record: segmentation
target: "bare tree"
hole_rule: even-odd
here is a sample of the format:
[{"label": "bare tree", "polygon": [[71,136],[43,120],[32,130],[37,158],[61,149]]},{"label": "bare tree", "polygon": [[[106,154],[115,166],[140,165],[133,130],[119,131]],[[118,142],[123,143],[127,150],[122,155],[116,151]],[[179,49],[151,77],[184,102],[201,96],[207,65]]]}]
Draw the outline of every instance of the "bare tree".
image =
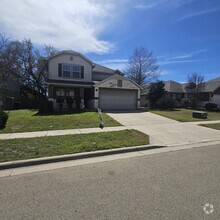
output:
[{"label": "bare tree", "polygon": [[9,40],[9,38],[6,38],[4,35],[0,34],[0,51],[3,49]]},{"label": "bare tree", "polygon": [[21,42],[19,41],[11,41],[6,44],[5,43],[0,52],[0,81],[5,82],[10,78],[15,78],[19,80],[20,86],[20,93],[22,96],[26,96],[31,93],[35,98],[41,98],[46,96],[47,90],[46,79],[48,67],[47,69],[48,64],[45,56],[53,55],[57,50],[51,46],[45,46],[44,50],[44,54],[42,54],[37,50],[35,50],[31,41],[32,40],[25,40]]},{"label": "bare tree", "polygon": [[53,55],[57,53],[59,51],[51,45],[46,45],[45,43],[43,51],[44,51],[44,52],[43,56],[46,57],[52,56]]},{"label": "bare tree", "polygon": [[24,40],[22,43],[22,50],[20,56],[21,61],[22,61],[20,66],[19,67],[19,73],[21,86],[20,89],[21,95],[27,95],[28,93],[33,95],[36,98],[42,98],[46,96],[47,90],[46,80],[47,74],[47,62],[45,61],[45,57],[41,55],[41,54],[38,50],[34,50],[33,44],[32,44],[31,40]]},{"label": "bare tree", "polygon": [[19,59],[19,55],[21,48],[21,43],[18,41],[10,41],[4,37],[1,37],[0,50],[0,83],[4,83],[3,84],[8,81],[8,79],[17,77],[18,71],[18,65],[20,61]]},{"label": "bare tree", "polygon": [[130,58],[128,62],[128,65],[125,71],[127,73],[128,77],[135,81],[137,84],[142,85],[145,83],[147,83],[155,81],[158,77],[160,72],[159,70],[159,66],[157,63],[157,59],[153,56],[153,52],[149,51],[146,48],[142,47],[138,47],[140,48],[136,48],[133,52],[133,54]]},{"label": "bare tree", "polygon": [[201,101],[202,95],[201,95],[204,90],[205,85],[204,80],[204,76],[200,74],[196,73],[192,73],[194,74],[189,74],[188,77],[187,82],[188,80],[187,86],[186,84],[186,89],[189,94],[189,98],[191,103],[191,107],[196,107],[197,104]]}]

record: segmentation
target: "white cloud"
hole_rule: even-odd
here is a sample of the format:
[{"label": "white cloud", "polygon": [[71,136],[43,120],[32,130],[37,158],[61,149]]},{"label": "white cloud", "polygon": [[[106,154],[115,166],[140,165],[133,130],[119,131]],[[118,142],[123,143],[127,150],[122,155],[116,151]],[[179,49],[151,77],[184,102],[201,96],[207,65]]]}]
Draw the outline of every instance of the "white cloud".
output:
[{"label": "white cloud", "polygon": [[158,5],[158,3],[154,2],[147,4],[143,4],[135,5],[134,8],[142,10],[147,10],[152,8]]},{"label": "white cloud", "polygon": [[96,63],[100,64],[115,70],[118,69],[122,71],[126,68],[128,61],[128,59],[108,59],[110,60],[97,61]]},{"label": "white cloud", "polygon": [[180,54],[173,56],[167,57],[166,59],[167,61],[171,60],[175,60],[184,59],[190,58],[197,54],[204,53],[202,52],[206,52],[209,50],[207,49],[202,49],[194,51],[188,53]]},{"label": "white cloud", "polygon": [[111,59],[107,60],[104,60],[98,63],[103,64],[104,64],[111,63],[109,64],[114,63],[127,63],[128,61],[128,59]]},{"label": "white cloud", "polygon": [[60,49],[71,49],[82,52],[108,53],[115,49],[115,45],[113,42],[105,41],[99,37],[114,20],[114,16],[118,15],[113,14],[116,5],[114,1],[86,0],[52,0],[23,0],[15,1],[1,0],[0,5],[0,27],[3,32],[8,35],[21,40],[25,38],[30,38],[34,43],[42,45],[43,44],[50,44]]},{"label": "white cloud", "polygon": [[157,8],[161,10],[167,11],[171,11],[179,8],[196,0],[178,0],[172,1],[174,0],[156,0],[158,1],[152,0],[148,0],[143,3],[144,4],[140,4],[134,5],[135,10],[136,9],[143,10],[148,10],[153,8]]},{"label": "white cloud", "polygon": [[177,71],[167,70],[161,70],[160,75],[160,76],[164,76],[173,75],[177,73]]},{"label": "white cloud", "polygon": [[159,61],[159,65],[165,65],[172,64],[185,63],[198,62],[202,60],[198,59],[192,59],[190,60],[177,60],[163,61]]},{"label": "white cloud", "polygon": [[218,6],[217,8],[205,9],[207,10],[193,12],[179,18],[178,21],[179,21],[191,18],[192,17],[198,16],[214,12],[219,11],[220,9]]},{"label": "white cloud", "polygon": [[158,57],[159,61],[159,65],[163,65],[174,64],[183,63],[198,62],[202,60],[200,59],[195,59],[195,58],[193,59],[194,56],[198,54],[203,53],[209,50],[207,49],[198,49],[200,50],[196,50],[188,53],[184,53],[168,56],[162,56]]}]

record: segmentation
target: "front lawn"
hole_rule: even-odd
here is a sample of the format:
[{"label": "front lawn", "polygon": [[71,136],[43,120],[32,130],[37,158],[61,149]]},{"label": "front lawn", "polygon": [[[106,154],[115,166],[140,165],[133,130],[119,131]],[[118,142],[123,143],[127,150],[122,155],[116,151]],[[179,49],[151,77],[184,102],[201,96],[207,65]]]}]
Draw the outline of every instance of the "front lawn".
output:
[{"label": "front lawn", "polygon": [[153,113],[169,118],[177,121],[184,122],[201,121],[218,120],[220,120],[220,112],[208,112],[208,118],[206,119],[201,119],[193,118],[192,116],[192,112],[195,110],[187,109],[176,109],[174,110],[149,110]]},{"label": "front lawn", "polygon": [[219,130],[220,130],[220,123],[217,123],[213,124],[204,124],[200,125],[202,126],[214,129]]},{"label": "front lawn", "polygon": [[[38,131],[51,130],[76,129],[83,128],[88,128],[99,127],[99,117],[97,112],[82,112],[70,114],[61,114],[41,115],[43,116],[37,114],[39,113],[35,110],[15,110],[10,112],[8,121],[5,129],[0,130],[0,133],[24,132]],[[104,126],[107,127],[116,126],[120,126],[120,124],[109,116],[103,112],[103,116]]]},{"label": "front lawn", "polygon": [[124,131],[105,132],[99,133],[81,134],[71,135],[57,136],[45,137],[31,138],[19,139],[5,140],[1,140],[0,145],[0,162],[10,161],[15,160],[19,160],[43,157],[60,155],[77,153],[82,152],[86,152],[99,150],[103,150],[115,148],[136,146],[149,144],[149,139],[148,135],[147,135],[135,130],[122,130]]}]

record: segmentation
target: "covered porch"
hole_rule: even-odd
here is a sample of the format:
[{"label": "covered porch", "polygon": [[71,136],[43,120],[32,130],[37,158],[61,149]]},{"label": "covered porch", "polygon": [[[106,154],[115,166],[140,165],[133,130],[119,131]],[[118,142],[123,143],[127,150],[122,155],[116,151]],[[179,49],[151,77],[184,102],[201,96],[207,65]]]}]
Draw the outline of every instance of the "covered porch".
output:
[{"label": "covered porch", "polygon": [[56,83],[48,82],[48,99],[53,102],[53,107],[55,111],[60,110],[66,111],[84,109],[89,109],[93,108],[94,96],[94,88],[92,84],[86,83],[87,84],[77,83],[73,83],[66,81],[68,82],[62,83]]}]

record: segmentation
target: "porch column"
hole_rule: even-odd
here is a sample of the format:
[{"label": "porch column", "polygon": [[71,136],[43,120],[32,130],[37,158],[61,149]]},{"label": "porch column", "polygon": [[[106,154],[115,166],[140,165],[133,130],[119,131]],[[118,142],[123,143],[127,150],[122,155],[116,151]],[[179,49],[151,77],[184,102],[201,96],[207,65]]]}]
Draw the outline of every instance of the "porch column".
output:
[{"label": "porch column", "polygon": [[99,105],[98,101],[99,103],[99,88],[97,87],[93,88],[95,89],[94,94],[94,108],[98,108],[98,103]]},{"label": "porch column", "polygon": [[54,98],[53,95],[54,97],[53,87],[54,89],[53,85],[49,85],[48,88],[48,98]]},{"label": "porch column", "polygon": [[85,108],[84,101],[84,88],[80,88],[80,102],[81,100],[80,105],[80,109],[84,109]]}]

